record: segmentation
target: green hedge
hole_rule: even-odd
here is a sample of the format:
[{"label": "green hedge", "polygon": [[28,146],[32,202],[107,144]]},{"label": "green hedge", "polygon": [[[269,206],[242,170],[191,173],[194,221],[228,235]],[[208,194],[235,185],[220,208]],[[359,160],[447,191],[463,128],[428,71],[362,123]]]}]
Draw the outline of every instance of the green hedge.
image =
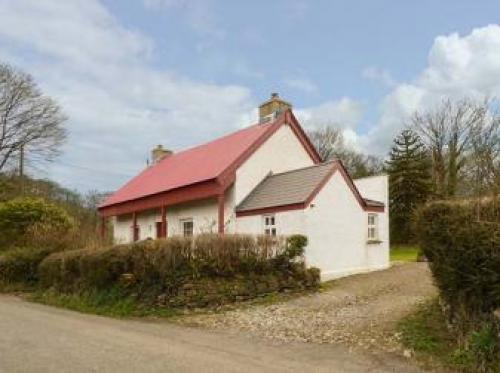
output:
[{"label": "green hedge", "polygon": [[[200,235],[193,239],[181,237],[174,237],[163,240],[145,241],[127,245],[121,245],[99,250],[78,250],[56,253],[46,258],[38,267],[42,286],[55,288],[63,292],[75,292],[111,289],[117,287],[124,289],[135,296],[151,299],[162,296],[172,299],[186,298],[185,302],[176,301],[173,303],[192,303],[183,292],[187,284],[209,284],[205,279],[222,280],[228,282],[252,278],[254,283],[269,275],[274,276],[281,285],[276,290],[282,290],[289,287],[292,282],[295,288],[316,287],[319,283],[319,271],[313,269],[307,270],[302,259],[304,247],[308,240],[302,236],[293,236],[287,239],[273,239],[266,237],[256,237],[245,235]],[[270,287],[262,288],[261,293],[269,292]]]},{"label": "green hedge", "polygon": [[[480,202],[475,201],[463,202],[435,202],[427,205],[419,211],[417,223],[419,239],[422,250],[430,262],[430,268],[444,304],[448,320],[456,332],[460,343],[468,344],[471,337],[486,325],[494,329],[499,327],[493,316],[494,310],[500,308],[500,199],[486,199]],[[493,350],[497,353],[499,347],[497,342]]]},{"label": "green hedge", "polygon": [[45,248],[15,248],[2,253],[0,256],[0,283],[5,284],[10,284],[23,283],[29,285],[37,284],[38,278],[38,266],[43,259],[53,252],[51,249]]}]

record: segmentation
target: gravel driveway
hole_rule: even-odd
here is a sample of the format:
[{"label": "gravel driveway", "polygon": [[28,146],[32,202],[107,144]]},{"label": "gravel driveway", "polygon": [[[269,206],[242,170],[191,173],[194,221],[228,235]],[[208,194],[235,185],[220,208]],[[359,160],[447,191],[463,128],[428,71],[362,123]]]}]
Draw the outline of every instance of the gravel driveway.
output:
[{"label": "gravel driveway", "polygon": [[370,347],[375,345],[389,351],[394,351],[399,348],[398,335],[394,331],[395,324],[418,304],[434,296],[436,292],[426,263],[409,263],[396,265],[386,270],[347,277],[328,284],[325,290],[318,293],[298,298],[282,303],[264,306],[254,306],[233,310],[218,314],[200,315],[184,318],[181,322],[193,325],[239,332],[245,332],[283,342],[343,343],[352,346]]}]

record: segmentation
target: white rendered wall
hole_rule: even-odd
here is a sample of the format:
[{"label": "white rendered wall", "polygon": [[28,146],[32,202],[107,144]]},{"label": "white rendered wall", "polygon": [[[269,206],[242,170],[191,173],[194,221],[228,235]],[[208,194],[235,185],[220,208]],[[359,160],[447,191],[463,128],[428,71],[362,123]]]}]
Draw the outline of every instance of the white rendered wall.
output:
[{"label": "white rendered wall", "polygon": [[[375,244],[367,243],[367,218],[368,214],[360,205],[340,173],[336,172],[325,186],[305,210],[295,210],[274,213],[278,235],[304,234],[308,237],[309,243],[305,251],[306,265],[320,268],[323,281],[356,273],[386,268],[389,266],[388,229],[384,222],[386,214],[379,213],[380,229],[379,236],[382,242]],[[263,215],[258,215],[237,218],[237,230],[242,233],[263,234]]]},{"label": "white rendered wall", "polygon": [[266,141],[240,166],[236,172],[235,191],[235,205],[239,204],[270,171],[277,173],[309,166],[315,164],[289,125],[283,125]]},{"label": "white rendered wall", "polygon": [[[363,197],[385,203],[385,213],[378,213],[379,235],[380,243],[378,244],[383,255],[374,255],[369,257],[370,264],[374,266],[388,264],[389,262],[390,247],[389,224],[389,193],[388,186],[389,180],[387,175],[380,175],[353,180],[356,186]],[[369,253],[372,254],[379,252],[374,250]]]}]

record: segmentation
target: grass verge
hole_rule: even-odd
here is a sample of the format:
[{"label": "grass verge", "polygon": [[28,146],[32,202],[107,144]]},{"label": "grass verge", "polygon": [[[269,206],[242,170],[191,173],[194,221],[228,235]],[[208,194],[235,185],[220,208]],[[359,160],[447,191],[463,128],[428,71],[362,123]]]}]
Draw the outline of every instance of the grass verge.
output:
[{"label": "grass verge", "polygon": [[418,246],[405,245],[392,246],[390,250],[390,262],[416,262],[418,256],[419,250]]},{"label": "grass verge", "polygon": [[[398,325],[398,329],[401,334],[402,342],[405,347],[414,351],[416,359],[427,369],[448,369],[453,371],[470,372],[484,371],[485,372],[496,372],[500,367],[493,362],[487,368],[478,370],[478,367],[484,366],[482,353],[487,349],[491,348],[493,341],[484,341],[488,336],[489,331],[479,331],[473,334],[470,343],[469,350],[461,349],[456,340],[447,327],[445,318],[438,303],[437,298],[422,305],[412,314],[403,319]],[[500,360],[495,363],[500,365]],[[482,342],[483,346],[477,342]]]},{"label": "grass verge", "polygon": [[171,317],[181,314],[178,310],[165,307],[157,307],[143,304],[131,297],[124,297],[118,290],[114,290],[103,292],[87,292],[79,294],[65,294],[50,290],[40,290],[30,293],[27,298],[28,300],[52,306],[60,307],[84,313],[88,313],[118,318],[133,317]]}]

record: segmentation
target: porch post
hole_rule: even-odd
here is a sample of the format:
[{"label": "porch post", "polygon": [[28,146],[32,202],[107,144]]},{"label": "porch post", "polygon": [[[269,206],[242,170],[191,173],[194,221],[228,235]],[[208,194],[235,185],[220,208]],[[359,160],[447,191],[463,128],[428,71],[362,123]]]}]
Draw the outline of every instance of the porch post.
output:
[{"label": "porch post", "polygon": [[100,229],[100,233],[101,239],[104,239],[105,237],[106,223],[106,219],[107,218],[103,217],[101,219]]},{"label": "porch post", "polygon": [[162,228],[161,234],[162,232],[162,237],[165,238],[168,236],[168,229],[166,216],[167,212],[167,208],[166,206],[162,206],[161,211],[162,219],[162,223],[161,230]]},{"label": "porch post", "polygon": [[133,242],[137,241],[138,240],[137,229],[137,213],[135,212],[134,211],[132,216],[133,220],[132,228],[133,238]]},{"label": "porch post", "polygon": [[220,234],[224,234],[224,192],[218,194],[217,198],[218,204],[218,233]]}]

